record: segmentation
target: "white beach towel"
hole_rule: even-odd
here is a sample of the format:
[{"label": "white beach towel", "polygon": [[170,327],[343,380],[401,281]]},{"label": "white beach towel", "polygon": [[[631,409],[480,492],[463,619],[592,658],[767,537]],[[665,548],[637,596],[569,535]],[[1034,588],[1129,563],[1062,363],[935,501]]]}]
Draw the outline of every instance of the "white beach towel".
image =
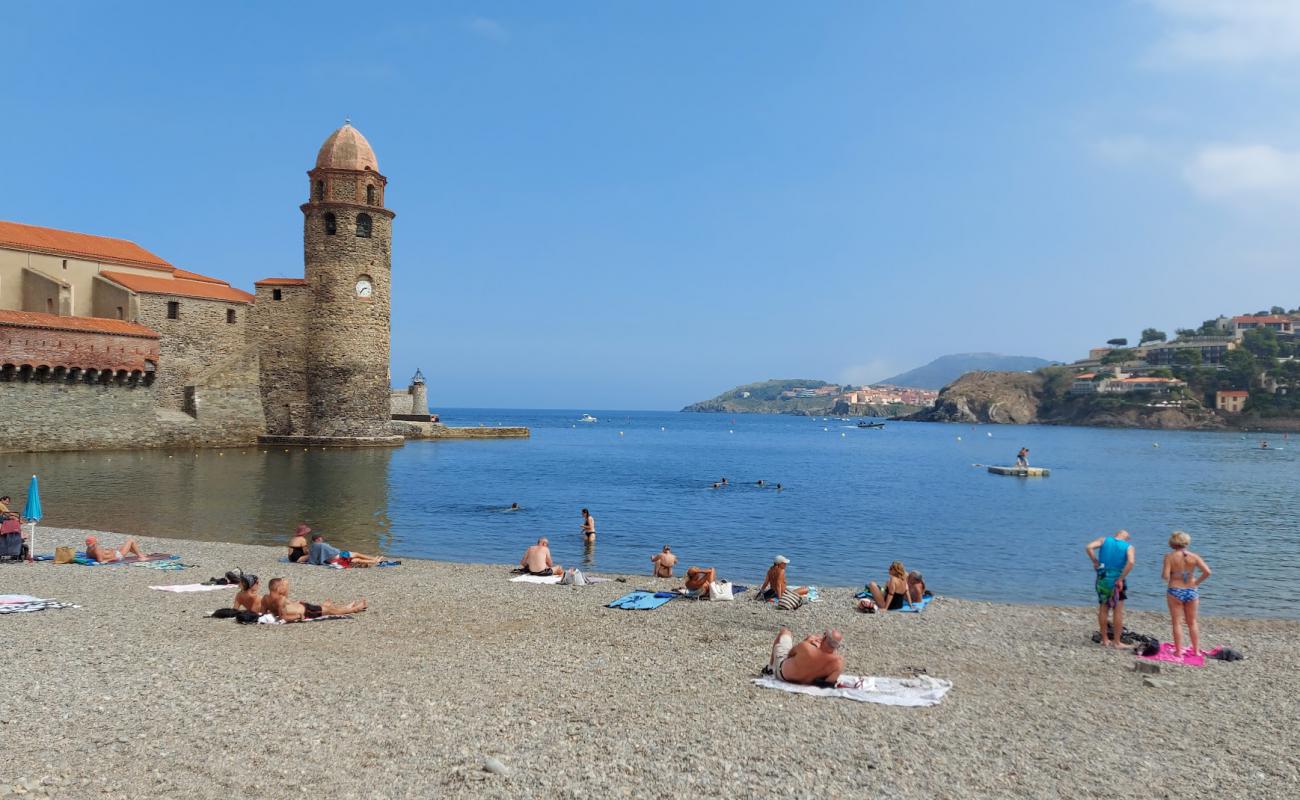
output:
[{"label": "white beach towel", "polygon": [[510,582],[523,582],[541,584],[559,584],[562,577],[557,575],[545,576],[524,574],[510,578]]},{"label": "white beach towel", "polygon": [[177,593],[204,592],[231,588],[235,588],[235,584],[218,585],[192,584],[184,584],[182,585],[171,585],[149,586],[150,589]]},{"label": "white beach towel", "polygon": [[0,604],[23,603],[28,603],[36,601],[40,601],[40,599],[30,595],[18,594],[11,594],[7,595],[0,595]]},{"label": "white beach towel", "polygon": [[835,697],[887,705],[921,707],[937,705],[952,686],[952,682],[923,675],[911,678],[841,676],[835,689],[789,683],[769,676],[753,679],[754,684],[767,688],[822,697]]}]

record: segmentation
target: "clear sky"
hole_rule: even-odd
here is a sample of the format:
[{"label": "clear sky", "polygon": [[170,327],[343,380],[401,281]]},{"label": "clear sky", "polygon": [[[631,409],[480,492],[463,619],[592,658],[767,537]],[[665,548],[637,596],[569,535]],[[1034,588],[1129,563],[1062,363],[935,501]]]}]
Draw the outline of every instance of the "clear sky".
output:
[{"label": "clear sky", "polygon": [[435,406],[673,409],[741,383],[780,376],[870,382],[947,353],[980,350],[1071,360],[1105,339],[1278,305],[1300,307],[1300,3],[1283,0],[1115,0],[1111,2],[823,2],[169,3],[7,2],[0,5],[4,173],[0,218],[132,239],[176,264],[250,288],[258,277],[302,275],[301,212],[316,149],[347,115],[375,147],[394,211],[393,379],[400,385],[421,366]]}]

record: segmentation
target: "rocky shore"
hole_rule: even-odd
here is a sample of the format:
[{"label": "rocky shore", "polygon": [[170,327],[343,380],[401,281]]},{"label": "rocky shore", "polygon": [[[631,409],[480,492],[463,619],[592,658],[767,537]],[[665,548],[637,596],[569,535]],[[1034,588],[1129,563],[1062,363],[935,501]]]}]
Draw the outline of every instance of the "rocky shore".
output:
[{"label": "rocky shore", "polygon": [[[941,597],[922,614],[860,615],[851,609],[851,589],[824,588],[821,602],[787,614],[742,598],[732,603],[673,601],[653,612],[609,611],[603,604],[633,588],[674,585],[640,576],[580,588],[508,583],[505,567],[407,560],[398,568],[342,571],[280,563],[278,548],[144,538],[145,549],[177,552],[195,568],[173,573],[129,567],[0,564],[0,590],[77,603],[81,608],[0,616],[6,667],[0,679],[0,796],[245,798],[766,796],[932,798],[1293,797],[1300,793],[1300,708],[1300,622],[1206,618],[1203,639],[1245,651],[1246,662],[1163,668],[1152,688],[1133,669],[1133,658],[1090,643],[1092,609],[1000,605]],[[905,675],[918,668],[955,686],[937,708],[907,709],[786,694],[750,685],[783,622],[801,635],[835,625],[844,631],[848,669],[858,674]],[[368,598],[371,609],[351,620],[287,626],[246,626],[204,616],[230,600],[227,593],[175,594],[148,590],[149,585],[197,582],[235,567],[292,580],[292,595],[310,600]],[[1129,627],[1166,638],[1165,617],[1138,612]],[[81,542],[85,531],[42,530],[42,548]]]}]

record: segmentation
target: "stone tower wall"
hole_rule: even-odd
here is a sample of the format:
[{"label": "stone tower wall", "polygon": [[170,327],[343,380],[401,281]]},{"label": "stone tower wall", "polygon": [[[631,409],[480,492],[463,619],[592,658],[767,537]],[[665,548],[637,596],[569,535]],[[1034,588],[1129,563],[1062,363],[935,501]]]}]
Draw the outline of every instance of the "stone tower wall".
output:
[{"label": "stone tower wall", "polygon": [[[268,433],[272,435],[287,435],[304,434],[308,431],[307,368],[307,321],[313,305],[310,288],[304,285],[263,286],[257,287],[253,324],[253,333],[259,354],[262,401]],[[274,299],[277,289],[281,300]]]},{"label": "stone tower wall", "polygon": [[429,415],[429,410],[427,394],[427,387],[425,383],[413,383],[410,389],[412,400],[412,410],[410,413],[417,415]]},{"label": "stone tower wall", "polygon": [[[307,392],[310,434],[320,436],[386,436],[390,417],[389,380],[391,284],[391,213],[381,207],[335,201],[327,189],[327,200],[304,204],[304,251],[306,278],[312,294],[312,305],[307,324]],[[355,288],[359,276],[369,276],[374,291],[370,298],[358,297]],[[357,236],[357,216],[363,212],[371,217],[371,235],[367,238]],[[335,215],[336,234],[328,235],[324,216],[329,212]],[[347,185],[340,176],[333,176],[332,186]]]},{"label": "stone tower wall", "polygon": [[[212,373],[218,370],[229,375],[234,365],[242,365],[235,379],[255,389],[259,380],[256,351],[250,344],[250,318],[254,308],[247,304],[185,297],[141,293],[138,298],[139,323],[161,334],[161,350],[154,390],[160,409],[186,410],[186,387],[203,387]],[[168,302],[179,302],[179,316],[175,319],[168,318]],[[234,311],[234,322],[227,322],[230,311]]]}]

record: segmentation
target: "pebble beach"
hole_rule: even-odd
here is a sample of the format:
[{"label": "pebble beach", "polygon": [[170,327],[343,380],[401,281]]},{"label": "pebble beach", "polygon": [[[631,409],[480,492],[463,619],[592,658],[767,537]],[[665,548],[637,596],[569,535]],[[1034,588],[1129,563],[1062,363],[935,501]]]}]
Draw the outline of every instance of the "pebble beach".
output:
[{"label": "pebble beach", "polygon": [[[1300,795],[1300,622],[1204,617],[1202,643],[1239,649],[1248,659],[1196,668],[1162,664],[1157,676],[1134,672],[1134,657],[1093,645],[1094,607],[1013,606],[939,596],[922,614],[858,614],[849,588],[821,587],[821,601],[787,613],[742,596],[730,603],[675,600],[650,612],[606,610],[605,603],[635,588],[668,589],[680,582],[605,572],[612,582],[576,587],[509,583],[506,567],[405,559],[397,568],[340,570],[280,563],[283,548],[143,537],[144,550],[178,553],[193,568],[168,572],[133,566],[0,564],[0,594],[28,594],[81,606],[0,617],[5,668],[0,676],[0,796],[230,798],[790,796],[924,798],[1294,797]],[[752,686],[783,623],[800,637],[832,626],[844,631],[847,671],[860,675],[905,676],[919,669],[955,684],[938,707],[903,708],[783,693]],[[371,608],[351,619],[298,625],[245,625],[206,616],[232,599],[233,589],[188,595],[153,591],[149,585],[196,583],[234,568],[291,581],[291,597],[315,601],[367,598]],[[42,528],[40,551],[81,543],[87,531]],[[1132,612],[1128,627],[1168,640],[1166,616]],[[1086,568],[1073,577],[1087,599],[1092,575]],[[754,587],[761,575],[726,575]]]}]

